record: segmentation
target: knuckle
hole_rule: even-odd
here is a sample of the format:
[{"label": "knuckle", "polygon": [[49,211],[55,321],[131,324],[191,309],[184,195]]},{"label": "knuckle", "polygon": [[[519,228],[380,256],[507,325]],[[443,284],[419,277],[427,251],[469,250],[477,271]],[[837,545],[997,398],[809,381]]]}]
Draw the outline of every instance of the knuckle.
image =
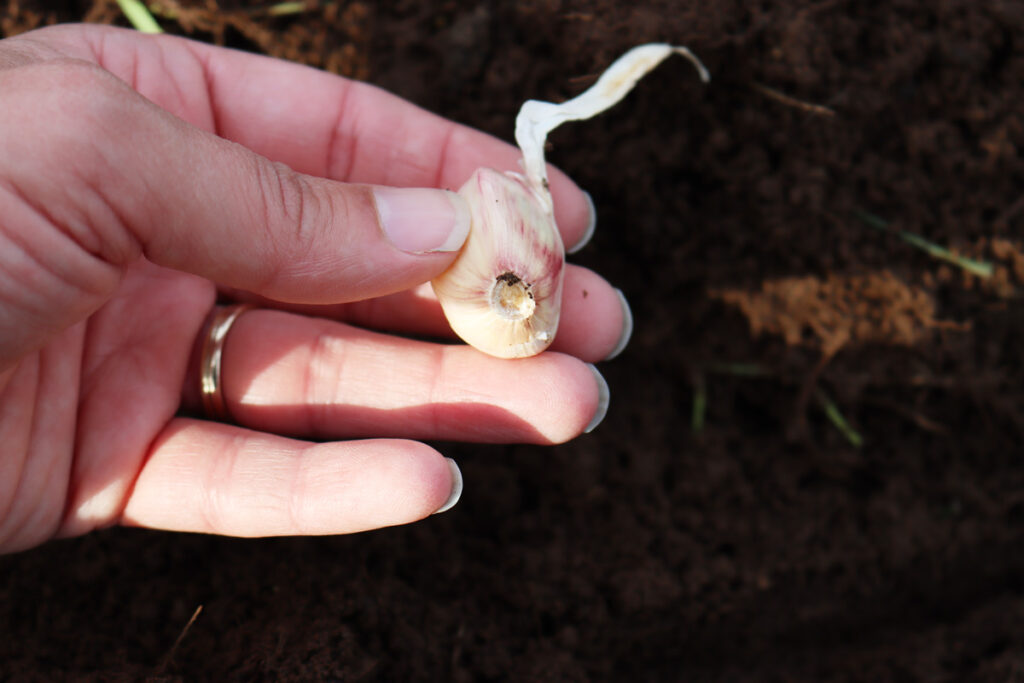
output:
[{"label": "knuckle", "polygon": [[257,202],[259,224],[263,226],[269,247],[286,263],[291,262],[308,254],[317,244],[324,209],[322,199],[310,185],[306,177],[294,171],[285,164],[270,161],[254,155]]},{"label": "knuckle", "polygon": [[332,418],[337,398],[330,388],[342,384],[331,382],[328,378],[341,377],[345,370],[345,346],[321,327],[316,333],[308,351],[308,356],[302,378],[301,400],[307,408],[307,416],[306,432],[318,438],[329,438],[331,432]]},{"label": "knuckle", "polygon": [[[255,192],[258,197],[252,204],[257,214],[251,219],[259,228],[267,253],[266,263],[271,265],[264,283],[270,289],[285,282],[333,273],[339,282],[346,274],[363,272],[359,257],[363,235],[359,230],[368,223],[376,224],[375,209],[368,208],[372,202],[368,192],[352,185],[339,191],[336,184],[296,172],[284,164],[269,161],[254,155]],[[358,279],[346,282],[346,287],[356,288],[361,284]],[[339,292],[331,290],[332,301],[336,301]],[[326,289],[315,296],[327,296]]]}]

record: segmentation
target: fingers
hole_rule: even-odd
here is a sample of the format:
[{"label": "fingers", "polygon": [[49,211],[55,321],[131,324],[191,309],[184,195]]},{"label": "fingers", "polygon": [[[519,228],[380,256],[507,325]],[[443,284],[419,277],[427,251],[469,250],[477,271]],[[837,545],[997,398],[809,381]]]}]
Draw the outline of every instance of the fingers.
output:
[{"label": "fingers", "polygon": [[[202,56],[208,73],[212,107],[216,112],[220,133],[274,159],[278,159],[309,174],[344,180],[396,186],[424,186],[458,189],[475,170],[482,166],[519,171],[521,154],[517,148],[483,133],[438,117],[378,88],[288,63],[191,43],[190,48]],[[577,244],[591,219],[585,194],[563,173],[553,168],[549,180],[555,201],[556,219],[567,245]],[[511,139],[516,111],[508,112],[508,135]],[[276,93],[272,102],[265,94]],[[523,93],[524,102],[533,94]],[[281,102],[295,103],[282,107]]]},{"label": "fingers", "polygon": [[[464,202],[453,193],[424,189],[403,190],[350,185],[299,174],[237,145],[192,127],[151,104],[108,73],[83,63],[50,63],[1,73],[6,105],[0,115],[0,197],[5,232],[26,243],[41,272],[54,272],[81,290],[92,277],[107,290],[118,274],[105,266],[123,267],[141,253],[157,264],[195,273],[212,280],[287,301],[346,301],[395,292],[427,280],[447,267],[470,229]],[[68,252],[85,252],[79,272],[66,265],[74,259],[47,248],[52,242]]]},{"label": "fingers", "polygon": [[[79,43],[80,55],[90,57],[138,90],[150,100],[196,126],[239,143],[265,157],[283,163],[301,173],[343,181],[403,187],[436,187],[457,190],[477,167],[485,166],[503,170],[520,170],[518,148],[483,133],[448,121],[371,85],[355,82],[297,64],[166,36],[150,36],[111,27],[81,27],[54,27],[31,34],[58,37],[64,45]],[[563,173],[552,167],[549,176],[557,223],[569,248],[580,242],[592,221],[592,210],[584,193]],[[516,111],[509,111],[507,139],[511,139]],[[523,92],[524,101],[537,93]]]},{"label": "fingers", "polygon": [[153,445],[124,509],[122,523],[173,530],[243,536],[342,534],[401,524],[421,519],[446,506],[461,490],[461,477],[455,464],[421,443],[382,439],[342,443],[310,444],[221,424],[178,419],[172,421]]},{"label": "fingers", "polygon": [[550,353],[511,362],[491,358],[467,347],[431,344],[384,335],[333,322],[269,310],[252,310],[238,318],[227,339],[223,353],[222,387],[230,414],[238,422],[254,429],[326,439],[349,438],[385,434],[393,437],[489,442],[561,443],[599,423],[607,406],[607,390],[593,368],[566,354]]},{"label": "fingers", "polygon": [[[397,292],[432,278],[450,264],[468,229],[463,202],[450,193],[348,185],[300,173],[202,130],[215,129],[271,156],[319,174],[398,184],[454,185],[478,165],[515,166],[518,150],[480,133],[444,121],[379,90],[292,65],[174,39],[157,39],[99,27],[63,27],[34,34],[51,40],[57,53],[96,58],[176,116],[154,105],[102,70],[37,50],[43,62],[26,66],[23,60],[1,74],[6,106],[0,117],[0,236],[4,249],[0,296],[18,314],[11,318],[11,329],[57,331],[93,312],[118,284],[124,265],[142,254],[160,265],[192,272],[221,284],[281,301],[306,303],[355,301]],[[563,176],[553,174],[552,183],[566,244],[577,242],[592,217],[585,196]]]}]

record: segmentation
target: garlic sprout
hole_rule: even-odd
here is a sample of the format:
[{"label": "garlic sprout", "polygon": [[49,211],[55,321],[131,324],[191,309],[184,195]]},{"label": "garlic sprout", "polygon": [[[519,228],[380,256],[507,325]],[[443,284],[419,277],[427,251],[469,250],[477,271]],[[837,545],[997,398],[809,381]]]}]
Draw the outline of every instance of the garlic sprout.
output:
[{"label": "garlic sprout", "polygon": [[664,44],[647,44],[631,49],[612,64],[587,91],[561,104],[532,100],[524,103],[516,119],[515,139],[523,154],[523,174],[479,168],[459,190],[471,210],[471,230],[462,250],[451,267],[431,282],[450,326],[460,338],[481,351],[501,358],[519,358],[538,354],[552,343],[559,323],[565,260],[565,250],[555,221],[544,156],[544,145],[548,134],[564,122],[591,118],[619,102],[646,73],[672,54],[681,54],[693,63],[704,81],[710,79],[705,68],[688,49]]}]

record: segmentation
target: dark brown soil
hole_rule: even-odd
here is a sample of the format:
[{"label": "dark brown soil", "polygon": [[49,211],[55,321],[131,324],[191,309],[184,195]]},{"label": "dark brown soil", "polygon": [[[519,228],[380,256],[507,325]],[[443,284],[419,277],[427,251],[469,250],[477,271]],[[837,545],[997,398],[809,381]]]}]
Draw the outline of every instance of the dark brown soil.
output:
[{"label": "dark brown soil", "polygon": [[[381,7],[341,3],[279,18],[237,5],[192,2],[162,23],[170,31],[298,59],[375,82],[432,110],[507,138],[523,98],[563,99],[579,91],[617,55],[636,43],[663,40],[689,45],[708,64],[714,80],[704,87],[684,60],[665,63],[612,113],[556,132],[550,157],[593,194],[601,217],[597,236],[576,260],[603,273],[629,296],[638,325],[626,354],[602,368],[612,388],[612,409],[597,432],[557,448],[439,445],[462,464],[467,488],[457,509],[415,525],[349,537],[250,541],[116,529],[0,559],[0,679],[519,681],[1024,681],[1024,315],[1024,2],[1017,0],[750,2],[547,0],[485,3],[400,1]],[[0,24],[6,35],[48,20],[122,21],[113,2],[10,2]],[[901,230],[996,266],[993,277],[980,279],[899,239]],[[198,606],[202,611],[175,649],[175,643]]]}]

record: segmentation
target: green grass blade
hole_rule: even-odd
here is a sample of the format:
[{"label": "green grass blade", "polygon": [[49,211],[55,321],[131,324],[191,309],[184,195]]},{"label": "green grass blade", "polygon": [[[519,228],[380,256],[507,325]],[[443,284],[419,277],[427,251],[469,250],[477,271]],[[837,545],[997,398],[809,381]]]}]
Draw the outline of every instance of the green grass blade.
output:
[{"label": "green grass blade", "polygon": [[707,397],[706,386],[703,377],[698,377],[694,384],[694,389],[693,404],[691,418],[691,430],[695,436],[699,436],[704,429],[707,405]]},{"label": "green grass blade", "polygon": [[742,377],[764,377],[772,374],[772,371],[756,363],[750,362],[724,362],[720,363],[713,363],[706,367],[711,373]]},{"label": "green grass blade", "polygon": [[291,1],[281,2],[271,6],[266,9],[266,13],[270,16],[284,16],[298,14],[306,11],[310,8],[305,0],[300,1]]},{"label": "green grass blade", "polygon": [[860,448],[863,443],[863,438],[846,420],[841,413],[837,405],[823,392],[819,390],[817,396],[828,419],[844,436],[855,448]]},{"label": "green grass blade", "polygon": [[125,16],[135,29],[143,33],[156,34],[163,33],[163,30],[143,3],[139,0],[117,0],[117,3]]},{"label": "green grass blade", "polygon": [[928,240],[920,235],[904,230],[893,230],[885,219],[866,211],[858,210],[854,212],[854,216],[866,224],[879,230],[897,235],[905,242],[927,253],[934,258],[949,262],[978,277],[988,279],[993,275],[994,269],[991,263],[957,255],[945,248]]}]

